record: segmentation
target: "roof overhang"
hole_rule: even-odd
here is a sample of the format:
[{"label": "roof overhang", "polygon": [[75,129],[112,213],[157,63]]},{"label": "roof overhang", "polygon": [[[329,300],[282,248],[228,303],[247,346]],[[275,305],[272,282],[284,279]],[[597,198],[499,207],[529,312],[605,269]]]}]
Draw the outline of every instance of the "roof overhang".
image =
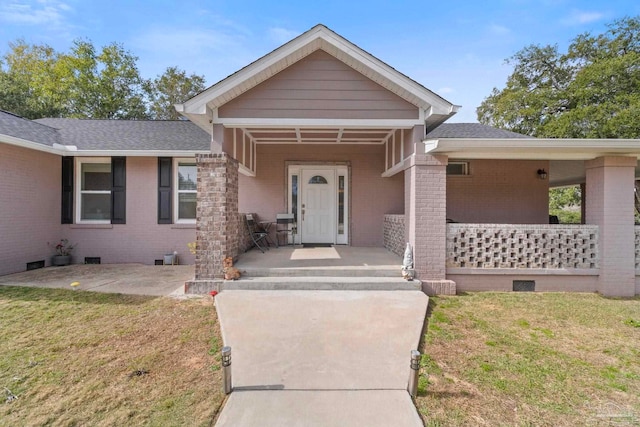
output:
[{"label": "roof overhang", "polygon": [[175,106],[176,110],[206,131],[211,132],[211,122],[224,123],[225,121],[217,117],[217,108],[268,79],[297,61],[320,49],[328,53],[378,84],[419,108],[423,122],[429,127],[434,127],[443,122],[456,113],[460,107],[451,103],[428,89],[322,25],[317,25],[308,31],[252,63],[183,103]]},{"label": "roof overhang", "polygon": [[423,141],[426,153],[447,155],[451,159],[510,159],[533,160],[587,160],[607,156],[623,156],[640,158],[640,139],[564,139],[546,138],[482,139],[465,139],[443,138]]},{"label": "roof overhang", "polygon": [[7,135],[0,134],[0,144],[2,143],[56,155],[63,156],[86,157],[110,157],[114,156],[135,157],[194,157],[196,154],[206,152],[202,150],[197,151],[193,150],[85,150],[79,149],[75,146],[58,144],[54,144],[50,146]]}]

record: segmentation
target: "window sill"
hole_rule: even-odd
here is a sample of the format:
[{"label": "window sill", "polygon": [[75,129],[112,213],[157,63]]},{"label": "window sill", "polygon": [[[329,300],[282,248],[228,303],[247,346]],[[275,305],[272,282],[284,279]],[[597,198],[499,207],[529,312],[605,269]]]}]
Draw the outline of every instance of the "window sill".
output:
[{"label": "window sill", "polygon": [[171,228],[174,229],[196,229],[196,224],[195,222],[193,223],[177,223],[171,224]]},{"label": "window sill", "polygon": [[78,223],[74,224],[70,224],[69,228],[74,229],[113,229],[113,224],[107,223],[108,224],[103,224],[87,223],[85,224],[81,223]]}]

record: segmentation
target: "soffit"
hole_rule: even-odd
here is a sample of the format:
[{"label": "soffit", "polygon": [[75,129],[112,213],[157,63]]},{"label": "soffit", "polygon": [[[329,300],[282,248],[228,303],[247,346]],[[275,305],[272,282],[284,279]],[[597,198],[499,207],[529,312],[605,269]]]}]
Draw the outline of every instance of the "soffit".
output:
[{"label": "soffit", "polygon": [[471,138],[467,139],[436,139],[424,141],[426,153],[447,155],[451,159],[495,159],[562,160],[587,160],[599,157],[614,156],[623,156],[640,158],[640,139],[518,139],[478,139]]},{"label": "soffit", "polygon": [[368,129],[360,128],[306,128],[302,127],[294,128],[266,128],[255,127],[251,128],[240,128],[249,139],[258,144],[382,144],[389,140],[397,128],[372,128]]}]

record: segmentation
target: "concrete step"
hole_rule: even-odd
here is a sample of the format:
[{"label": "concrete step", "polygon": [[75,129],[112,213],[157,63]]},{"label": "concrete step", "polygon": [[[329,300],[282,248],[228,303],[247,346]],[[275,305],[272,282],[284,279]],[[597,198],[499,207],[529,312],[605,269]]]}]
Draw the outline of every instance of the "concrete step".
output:
[{"label": "concrete step", "polygon": [[379,277],[351,277],[339,276],[293,277],[289,276],[273,277],[245,277],[235,281],[224,281],[221,286],[221,290],[334,290],[376,290],[381,291],[414,290],[421,290],[421,282],[417,280],[407,281],[401,278]]},{"label": "concrete step", "polygon": [[364,277],[370,277],[401,278],[401,267],[385,268],[350,266],[337,266],[335,267],[307,267],[285,268],[243,268],[239,267],[243,278],[268,277]]}]

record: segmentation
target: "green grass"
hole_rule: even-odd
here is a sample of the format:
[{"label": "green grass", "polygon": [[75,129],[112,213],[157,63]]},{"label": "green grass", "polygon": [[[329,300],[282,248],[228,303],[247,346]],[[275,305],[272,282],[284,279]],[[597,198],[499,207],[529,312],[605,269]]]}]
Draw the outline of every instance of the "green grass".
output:
[{"label": "green grass", "polygon": [[640,299],[623,300],[609,299],[592,294],[532,293],[475,293],[462,296],[431,298],[427,332],[423,340],[423,375],[426,386],[420,389],[416,403],[427,425],[455,426],[460,425],[540,425],[567,426],[591,424],[600,425],[604,413],[610,414],[612,407],[626,420],[631,415],[634,425],[640,425],[640,330],[631,319],[640,319]]},{"label": "green grass", "polygon": [[[210,299],[183,300],[87,292],[76,290],[0,287],[0,426],[58,425],[62,426],[93,425],[208,426],[223,402],[222,384],[217,357],[220,350],[220,340],[216,315]],[[10,395],[18,398],[7,399]]]}]

